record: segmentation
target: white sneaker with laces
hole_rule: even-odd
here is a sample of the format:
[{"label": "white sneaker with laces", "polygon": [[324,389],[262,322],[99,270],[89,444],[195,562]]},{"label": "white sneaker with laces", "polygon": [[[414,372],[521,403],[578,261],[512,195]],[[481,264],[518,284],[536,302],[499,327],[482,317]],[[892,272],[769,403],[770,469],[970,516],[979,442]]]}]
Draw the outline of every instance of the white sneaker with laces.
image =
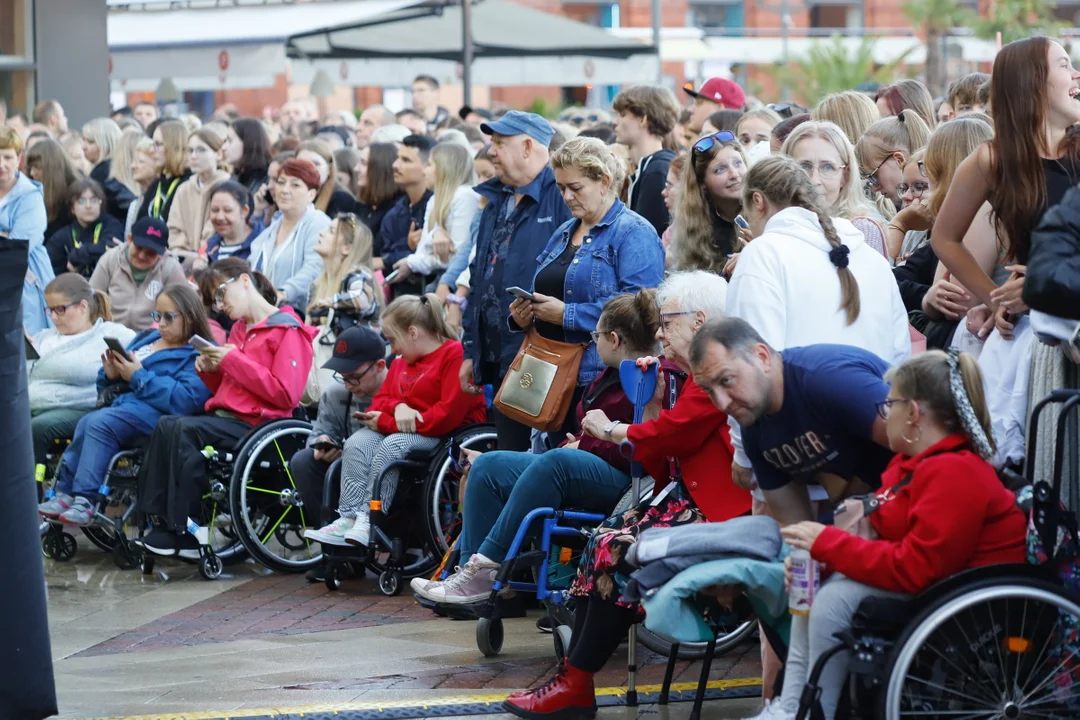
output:
[{"label": "white sneaker with laces", "polygon": [[418,594],[429,586],[436,582],[427,577],[422,576],[413,578],[410,581],[410,586],[414,594]]},{"label": "white sneaker with laces", "polygon": [[771,701],[766,699],[765,705],[760,713],[750,718],[746,718],[743,720],[794,720],[797,712],[791,712],[784,708],[782,698],[776,698]]},{"label": "white sneaker with laces", "polygon": [[472,604],[488,599],[500,564],[489,560],[475,553],[463,567],[458,566],[453,574],[444,581],[432,582],[420,589],[413,588],[419,596],[434,602],[453,604]]},{"label": "white sneaker with laces", "polygon": [[354,525],[354,518],[339,517],[331,523],[317,530],[311,529],[305,530],[304,537],[313,541],[325,544],[341,546],[347,546],[345,535]]},{"label": "white sneaker with laces", "polygon": [[370,520],[367,514],[358,513],[354,524],[344,535],[345,543],[349,545],[368,547],[370,543]]}]

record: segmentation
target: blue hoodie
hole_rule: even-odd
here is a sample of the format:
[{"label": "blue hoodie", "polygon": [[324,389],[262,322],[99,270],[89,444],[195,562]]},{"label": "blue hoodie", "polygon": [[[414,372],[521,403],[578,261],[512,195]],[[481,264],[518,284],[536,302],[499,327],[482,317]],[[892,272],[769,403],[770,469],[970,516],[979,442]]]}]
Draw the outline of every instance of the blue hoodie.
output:
[{"label": "blue hoodie", "polygon": [[52,327],[46,308],[44,289],[55,277],[44,242],[44,235],[48,222],[42,186],[21,172],[17,177],[15,185],[5,198],[5,202],[0,209],[0,232],[13,240],[28,241],[28,273],[24,283],[22,304],[23,308],[23,322],[28,335],[33,336],[42,330]]},{"label": "blue hoodie", "polygon": [[[170,348],[156,351],[143,360],[143,367],[134,373],[130,381],[131,392],[121,395],[113,402],[112,407],[123,407],[152,428],[162,415],[192,415],[200,412],[212,395],[195,370],[195,361],[198,355],[195,349],[187,345],[180,348]],[[157,329],[149,329],[138,334],[127,347],[129,353],[158,340],[161,336]],[[99,373],[97,382],[99,390],[108,384],[103,368]]]},{"label": "blue hoodie", "polygon": [[[249,221],[253,230],[247,237],[234,251],[229,257],[234,257],[244,260],[249,258],[253,241],[260,235],[265,228],[265,224],[260,219],[252,217]],[[219,233],[215,233],[206,241],[206,261],[211,264],[219,259],[219,254],[223,239]]]}]

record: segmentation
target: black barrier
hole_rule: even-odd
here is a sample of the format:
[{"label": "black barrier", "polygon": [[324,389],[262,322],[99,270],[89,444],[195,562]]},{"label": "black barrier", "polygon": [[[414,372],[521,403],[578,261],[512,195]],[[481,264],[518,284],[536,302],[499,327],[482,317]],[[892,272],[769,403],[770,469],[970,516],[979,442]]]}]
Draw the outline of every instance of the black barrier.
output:
[{"label": "black barrier", "polygon": [[7,720],[38,720],[57,714],[57,708],[46,607],[46,592],[40,543],[29,410],[21,304],[24,280],[28,264],[27,242],[0,238],[0,457],[4,470],[0,475],[0,526],[4,531],[4,549],[0,554],[0,576],[3,580],[3,590],[0,594],[0,718]]}]

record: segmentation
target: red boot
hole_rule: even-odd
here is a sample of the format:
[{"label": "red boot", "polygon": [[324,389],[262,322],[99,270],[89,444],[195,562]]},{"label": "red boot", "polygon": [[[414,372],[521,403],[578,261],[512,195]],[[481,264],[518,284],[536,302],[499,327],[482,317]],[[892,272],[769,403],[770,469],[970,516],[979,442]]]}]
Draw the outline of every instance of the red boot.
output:
[{"label": "red boot", "polygon": [[554,676],[546,683],[535,690],[512,693],[503,704],[503,710],[527,720],[580,720],[594,717],[596,713],[595,691],[593,680],[594,673],[586,672],[570,665],[567,661],[563,660],[558,667]]}]

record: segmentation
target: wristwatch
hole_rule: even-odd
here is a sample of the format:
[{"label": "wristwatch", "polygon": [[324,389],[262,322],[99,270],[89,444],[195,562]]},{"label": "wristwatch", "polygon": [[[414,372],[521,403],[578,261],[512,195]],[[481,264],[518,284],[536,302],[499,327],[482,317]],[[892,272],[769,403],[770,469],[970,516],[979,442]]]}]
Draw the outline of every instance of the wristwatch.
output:
[{"label": "wristwatch", "polygon": [[458,305],[463,313],[468,305],[468,301],[467,297],[461,297],[454,294],[449,294],[446,299],[447,303]]},{"label": "wristwatch", "polygon": [[605,427],[603,432],[605,437],[608,441],[612,441],[612,434],[616,427],[623,422],[616,420],[609,424]]}]

